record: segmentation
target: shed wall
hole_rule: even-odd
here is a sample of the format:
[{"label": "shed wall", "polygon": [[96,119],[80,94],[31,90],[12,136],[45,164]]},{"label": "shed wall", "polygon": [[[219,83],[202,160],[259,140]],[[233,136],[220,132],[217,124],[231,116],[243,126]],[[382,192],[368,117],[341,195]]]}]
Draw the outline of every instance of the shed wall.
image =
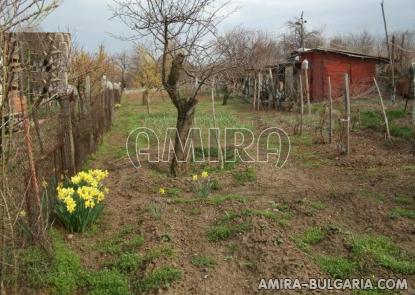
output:
[{"label": "shed wall", "polygon": [[376,61],[372,60],[356,58],[333,53],[318,52],[302,53],[301,60],[302,62],[306,57],[310,64],[309,78],[310,88],[310,92],[312,101],[321,101],[328,97],[328,77],[331,76],[333,98],[337,98],[343,95],[344,83],[344,73],[348,73],[350,78],[350,90],[351,96],[355,96],[364,92],[373,86],[373,78],[376,73]]}]

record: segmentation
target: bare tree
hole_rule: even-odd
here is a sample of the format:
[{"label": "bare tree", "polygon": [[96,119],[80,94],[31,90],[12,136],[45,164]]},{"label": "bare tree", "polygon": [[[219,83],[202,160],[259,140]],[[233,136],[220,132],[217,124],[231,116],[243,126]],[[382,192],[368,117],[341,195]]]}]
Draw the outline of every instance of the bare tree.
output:
[{"label": "bare tree", "polygon": [[[209,79],[223,70],[224,64],[220,59],[220,53],[211,37],[215,37],[217,25],[225,18],[224,9],[229,3],[217,4],[215,0],[114,0],[114,17],[118,18],[135,33],[130,39],[137,39],[150,38],[154,43],[155,49],[160,55],[161,80],[163,86],[177,110],[178,114],[176,127],[178,131],[175,138],[174,155],[170,168],[171,175],[177,176],[185,172],[186,168],[185,160],[187,155],[182,145],[187,139],[192,124],[198,100],[197,96],[203,84]],[[187,76],[197,79],[198,84],[189,95],[185,95],[180,92],[179,85]]]},{"label": "bare tree", "polygon": [[48,14],[58,7],[60,0],[2,0],[0,3],[0,34],[14,29],[17,27],[32,27],[40,21]]},{"label": "bare tree", "polygon": [[300,48],[304,45],[305,48],[314,48],[322,46],[324,43],[323,29],[318,29],[308,30],[305,24],[306,22],[300,18],[295,18],[287,22],[286,25],[288,32],[283,34],[280,38],[280,41],[284,49],[284,53],[288,54]]},{"label": "bare tree", "polygon": [[124,52],[121,53],[116,55],[114,59],[115,63],[118,67],[120,69],[121,81],[121,88],[124,89],[126,88],[127,81],[127,73],[129,69],[130,61],[131,58],[130,57],[128,53],[124,51]]}]

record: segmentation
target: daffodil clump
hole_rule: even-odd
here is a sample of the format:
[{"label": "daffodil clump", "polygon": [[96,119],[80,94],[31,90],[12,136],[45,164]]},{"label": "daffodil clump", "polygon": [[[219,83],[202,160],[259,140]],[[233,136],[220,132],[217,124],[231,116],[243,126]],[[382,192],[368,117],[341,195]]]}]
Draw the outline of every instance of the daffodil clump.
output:
[{"label": "daffodil clump", "polygon": [[55,211],[58,217],[65,227],[71,232],[84,232],[86,228],[92,224],[99,216],[103,209],[103,201],[105,200],[105,196],[109,191],[102,183],[108,176],[108,172],[101,170],[90,170],[88,171],[83,171],[70,178],[65,184],[60,183],[57,188],[57,199],[55,205]]},{"label": "daffodil clump", "polygon": [[193,188],[199,197],[201,197],[205,198],[209,196],[211,192],[213,184],[212,181],[210,181],[208,172],[204,171],[203,171],[200,176],[196,174],[192,176]]}]

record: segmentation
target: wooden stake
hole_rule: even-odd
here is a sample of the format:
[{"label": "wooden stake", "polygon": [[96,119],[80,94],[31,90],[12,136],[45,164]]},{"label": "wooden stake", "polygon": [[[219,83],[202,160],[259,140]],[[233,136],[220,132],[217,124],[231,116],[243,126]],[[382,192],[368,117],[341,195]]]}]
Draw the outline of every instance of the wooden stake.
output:
[{"label": "wooden stake", "polygon": [[385,15],[384,6],[384,1],[382,0],[381,4],[382,14],[384,25],[385,34],[387,50],[388,51],[389,61],[391,68],[391,78],[392,90],[392,94],[391,98],[393,103],[395,100],[395,89],[394,72],[393,68],[394,66],[393,61],[393,57],[391,47],[389,43],[389,37],[387,28],[387,24]]},{"label": "wooden stake", "polygon": [[387,116],[386,111],[383,100],[378,84],[376,78],[374,77],[373,79],[375,83],[376,88],[378,92],[381,105],[383,114],[386,127],[386,131],[388,140],[391,141],[391,137],[390,132],[388,120]]},{"label": "wooden stake", "polygon": [[257,109],[256,108],[256,103],[257,87],[257,81],[255,76],[254,78],[254,87],[253,91],[254,89],[253,94],[253,110]]},{"label": "wooden stake", "polygon": [[415,62],[413,63],[412,64],[412,71],[414,75],[413,79],[413,83],[414,89],[413,88],[414,93],[413,91],[414,98],[412,114],[412,119],[414,126],[415,124]]},{"label": "wooden stake", "polygon": [[395,35],[392,35],[391,54],[391,75],[392,89],[391,100],[394,104],[395,102],[396,98],[396,94],[395,75],[395,70],[394,72],[395,66]]},{"label": "wooden stake", "polygon": [[259,112],[260,108],[261,99],[262,85],[262,74],[260,73],[258,73],[258,88],[257,105],[257,109]]},{"label": "wooden stake", "polygon": [[311,115],[311,107],[310,96],[310,92],[308,76],[308,69],[306,69],[304,70],[305,74],[305,81],[306,91],[307,103],[308,111],[308,115]]},{"label": "wooden stake", "polygon": [[332,95],[332,89],[331,82],[331,78],[329,75],[328,79],[329,95],[329,142],[331,145],[332,141],[333,134],[332,117],[333,106]]},{"label": "wooden stake", "polygon": [[346,154],[349,154],[350,150],[350,128],[351,124],[350,119],[351,121],[350,110],[350,101],[349,82],[349,76],[346,72],[344,75],[345,96],[345,100],[346,120],[347,127],[346,130]]},{"label": "wooden stake", "polygon": [[300,96],[300,135],[302,135],[303,129],[303,124],[304,110],[304,106],[303,89],[302,77],[301,72],[299,78]]}]

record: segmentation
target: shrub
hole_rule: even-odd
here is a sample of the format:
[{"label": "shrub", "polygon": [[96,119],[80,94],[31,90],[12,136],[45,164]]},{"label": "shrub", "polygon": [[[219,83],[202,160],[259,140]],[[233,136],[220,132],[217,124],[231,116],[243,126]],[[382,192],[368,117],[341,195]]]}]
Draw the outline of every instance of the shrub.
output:
[{"label": "shrub", "polygon": [[96,170],[91,170],[87,171],[83,171],[74,176],[64,184],[59,184],[57,188],[57,197],[54,206],[54,210],[59,219],[68,231],[73,232],[84,232],[88,226],[94,223],[101,213],[103,209],[103,202],[108,189],[103,186],[102,182],[108,175],[108,171]]}]

